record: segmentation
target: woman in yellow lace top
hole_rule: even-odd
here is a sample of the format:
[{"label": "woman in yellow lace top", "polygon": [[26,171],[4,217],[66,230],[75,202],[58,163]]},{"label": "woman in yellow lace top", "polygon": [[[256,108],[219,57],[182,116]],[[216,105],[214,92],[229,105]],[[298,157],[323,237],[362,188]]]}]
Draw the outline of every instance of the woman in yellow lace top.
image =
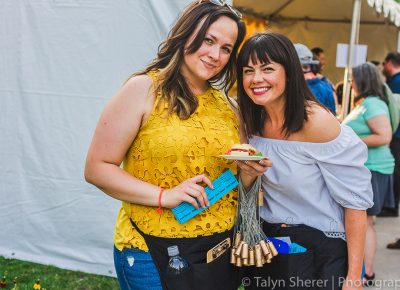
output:
[{"label": "woman in yellow lace top", "polygon": [[[107,105],[100,118],[88,153],[85,172],[86,179],[114,198],[121,200],[122,205],[116,222],[114,260],[121,289],[237,289],[237,274],[223,256],[209,264],[205,264],[206,252],[231,234],[236,211],[236,196],[234,192],[230,192],[214,204],[184,224],[179,224],[170,209],[184,202],[191,203],[195,208],[208,206],[209,202],[203,186],[212,186],[211,182],[229,168],[236,174],[236,164],[217,157],[239,141],[238,121],[229,101],[221,90],[227,92],[232,86],[236,78],[235,71],[236,54],[245,32],[240,13],[223,1],[195,1],[186,8],[177,20],[167,39],[160,47],[158,55],[148,67],[132,76]],[[164,273],[168,260],[167,249],[169,245],[178,245],[181,255],[188,259],[191,271],[183,277],[175,280]],[[260,172],[265,170],[268,164],[259,166]]]}]

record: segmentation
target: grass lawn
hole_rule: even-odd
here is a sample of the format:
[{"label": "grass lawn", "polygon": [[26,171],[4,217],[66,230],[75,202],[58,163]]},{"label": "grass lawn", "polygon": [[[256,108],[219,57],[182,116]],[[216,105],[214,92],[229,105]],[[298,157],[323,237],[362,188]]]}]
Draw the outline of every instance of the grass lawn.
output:
[{"label": "grass lawn", "polygon": [[0,256],[0,282],[3,276],[6,276],[7,287],[4,289],[12,289],[14,286],[13,281],[14,277],[18,277],[17,284],[19,290],[32,290],[37,279],[39,279],[43,290],[63,290],[67,289],[76,290],[108,290],[119,289],[117,280],[114,278],[103,276],[84,273],[76,271],[63,270],[53,266],[47,266],[39,264],[12,259],[7,259]]},{"label": "grass lawn", "polygon": [[[40,279],[41,290],[64,290],[68,289],[75,290],[118,290],[119,288],[118,283],[116,278],[84,273],[76,271],[64,270],[53,266],[49,266],[12,259],[8,259],[0,256],[0,282],[3,276],[6,276],[7,287],[5,289],[11,290],[14,286],[13,281],[14,277],[18,277],[17,282],[18,290],[32,290],[37,279]],[[240,290],[244,290],[243,285],[237,289]]]}]

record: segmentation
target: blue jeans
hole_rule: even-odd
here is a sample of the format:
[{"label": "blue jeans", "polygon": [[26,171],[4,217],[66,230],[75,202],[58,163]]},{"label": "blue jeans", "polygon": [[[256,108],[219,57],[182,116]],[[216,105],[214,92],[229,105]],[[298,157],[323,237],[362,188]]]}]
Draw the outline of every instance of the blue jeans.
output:
[{"label": "blue jeans", "polygon": [[162,290],[162,287],[158,271],[151,257],[150,253],[134,248],[125,248],[121,251],[120,251],[114,247],[114,263],[120,288],[122,290]]}]

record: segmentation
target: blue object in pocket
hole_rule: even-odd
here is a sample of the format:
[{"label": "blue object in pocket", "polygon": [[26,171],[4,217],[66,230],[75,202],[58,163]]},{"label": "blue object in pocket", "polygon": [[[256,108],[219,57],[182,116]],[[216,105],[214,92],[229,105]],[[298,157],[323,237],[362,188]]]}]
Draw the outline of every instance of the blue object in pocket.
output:
[{"label": "blue object in pocket", "polygon": [[290,247],[290,251],[289,254],[298,253],[302,253],[307,251],[307,249],[300,245],[296,243],[291,243]]},{"label": "blue object in pocket", "polygon": [[290,252],[290,248],[289,244],[281,240],[274,238],[270,237],[266,238],[271,241],[275,247],[279,254],[288,254]]}]

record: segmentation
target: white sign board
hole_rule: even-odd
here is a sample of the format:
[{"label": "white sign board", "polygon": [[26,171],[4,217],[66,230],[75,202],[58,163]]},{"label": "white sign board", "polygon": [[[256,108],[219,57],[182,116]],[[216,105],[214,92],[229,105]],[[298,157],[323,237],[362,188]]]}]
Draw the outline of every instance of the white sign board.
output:
[{"label": "white sign board", "polygon": [[[337,44],[336,63],[336,67],[340,68],[344,68],[347,66],[348,58],[349,45],[347,44],[339,43]],[[354,67],[361,64],[366,62],[367,56],[367,45],[355,45],[353,52],[352,67]]]}]

